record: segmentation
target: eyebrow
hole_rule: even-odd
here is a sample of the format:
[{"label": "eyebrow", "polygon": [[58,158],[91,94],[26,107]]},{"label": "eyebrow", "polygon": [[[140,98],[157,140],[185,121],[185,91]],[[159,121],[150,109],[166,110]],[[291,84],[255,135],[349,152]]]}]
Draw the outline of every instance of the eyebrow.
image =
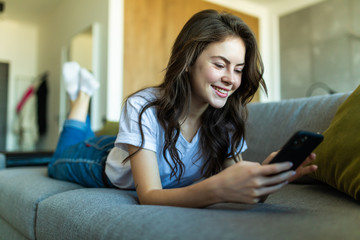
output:
[{"label": "eyebrow", "polygon": [[[220,58],[221,59],[228,64],[232,63],[228,60],[228,59],[223,56],[213,56],[210,58]],[[238,63],[240,64],[236,64],[236,66],[243,66],[246,64],[244,63]]]}]

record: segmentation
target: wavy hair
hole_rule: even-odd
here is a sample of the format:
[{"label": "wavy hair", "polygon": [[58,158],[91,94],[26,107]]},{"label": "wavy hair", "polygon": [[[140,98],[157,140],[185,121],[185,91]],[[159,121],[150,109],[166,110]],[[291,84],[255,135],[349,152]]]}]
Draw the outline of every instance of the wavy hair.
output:
[{"label": "wavy hair", "polygon": [[[263,64],[259,53],[255,36],[248,26],[238,17],[231,14],[212,10],[204,10],[193,15],[184,26],[175,41],[162,83],[158,86],[160,94],[158,98],[146,104],[142,109],[139,115],[139,125],[143,144],[144,138],[141,122],[142,115],[149,107],[155,107],[158,120],[165,132],[165,141],[163,151],[164,158],[172,169],[171,177],[176,177],[179,182],[184,172],[185,167],[176,148],[176,143],[180,135],[180,119],[188,114],[191,103],[191,77],[187,71],[194,63],[207,46],[211,43],[220,42],[229,37],[239,37],[244,41],[246,50],[245,57],[245,65],[243,71],[241,85],[228,99],[224,107],[217,109],[209,105],[201,117],[200,140],[201,149],[199,151],[204,160],[204,164],[201,169],[203,177],[208,177],[221,171],[224,162],[228,157],[238,161],[236,157],[237,149],[242,146],[245,135],[245,123],[247,116],[246,106],[252,99],[261,84],[266,93],[266,87],[263,77]],[[166,154],[168,150],[171,159],[167,159]],[[131,158],[131,154],[124,162]]]}]

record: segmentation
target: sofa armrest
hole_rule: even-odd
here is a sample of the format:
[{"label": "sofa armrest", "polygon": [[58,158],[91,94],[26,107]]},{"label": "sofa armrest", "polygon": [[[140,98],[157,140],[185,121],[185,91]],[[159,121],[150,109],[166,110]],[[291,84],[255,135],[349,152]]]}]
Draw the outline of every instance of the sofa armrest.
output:
[{"label": "sofa armrest", "polygon": [[32,152],[0,152],[0,169],[5,167],[6,168],[12,167],[27,166],[46,166],[50,161],[52,157],[53,153],[53,151],[36,151]]}]

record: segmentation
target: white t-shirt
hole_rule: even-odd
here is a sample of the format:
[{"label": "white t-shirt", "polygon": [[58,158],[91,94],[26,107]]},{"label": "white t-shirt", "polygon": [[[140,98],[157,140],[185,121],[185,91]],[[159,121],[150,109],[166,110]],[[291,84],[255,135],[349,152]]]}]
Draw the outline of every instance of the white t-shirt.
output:
[{"label": "white t-shirt", "polygon": [[[199,156],[200,143],[199,140],[200,131],[199,130],[190,143],[180,134],[176,146],[181,160],[185,166],[184,172],[179,183],[176,177],[170,178],[171,170],[163,155],[163,151],[165,136],[163,128],[158,124],[155,107],[151,107],[145,111],[142,117],[142,122],[144,137],[144,143],[143,148],[152,151],[156,153],[161,181],[163,188],[170,188],[181,187],[189,185],[201,178],[201,167],[203,163],[203,158]],[[130,160],[126,164],[122,164],[123,159],[128,156],[127,144],[137,146],[141,146],[141,136],[138,123],[139,114],[143,107],[150,101],[154,100],[158,90],[154,88],[149,88],[140,92],[128,99],[121,113],[119,124],[119,132],[116,139],[114,148],[112,149],[107,158],[105,172],[112,184],[120,188],[127,189],[135,189],[134,183],[131,171]],[[173,164],[169,154],[167,151],[167,158],[171,164]],[[245,151],[247,147],[245,141],[241,152]]]}]

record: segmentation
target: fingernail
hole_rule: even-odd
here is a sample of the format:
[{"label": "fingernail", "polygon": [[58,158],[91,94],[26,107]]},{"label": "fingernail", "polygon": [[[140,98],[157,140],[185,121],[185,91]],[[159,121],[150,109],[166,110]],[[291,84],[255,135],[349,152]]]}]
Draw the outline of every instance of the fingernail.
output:
[{"label": "fingernail", "polygon": [[296,173],[296,171],[292,171],[292,175],[295,175]]}]

